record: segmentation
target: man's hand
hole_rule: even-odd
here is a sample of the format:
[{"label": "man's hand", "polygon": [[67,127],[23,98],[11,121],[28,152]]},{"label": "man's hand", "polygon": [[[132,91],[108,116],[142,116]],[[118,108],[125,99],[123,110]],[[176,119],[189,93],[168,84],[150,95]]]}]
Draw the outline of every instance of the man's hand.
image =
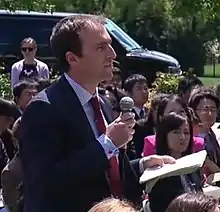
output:
[{"label": "man's hand", "polygon": [[130,112],[122,114],[118,117],[118,118],[107,127],[106,131],[106,135],[109,137],[116,147],[120,148],[124,146],[130,141],[133,139],[134,130],[133,128],[135,124],[135,120],[134,117],[135,117],[134,113]]},{"label": "man's hand", "polygon": [[155,166],[163,166],[165,164],[174,164],[176,161],[173,157],[165,155],[163,156],[156,155],[153,155],[145,157],[140,160],[140,172],[142,172],[147,168],[151,168]]}]

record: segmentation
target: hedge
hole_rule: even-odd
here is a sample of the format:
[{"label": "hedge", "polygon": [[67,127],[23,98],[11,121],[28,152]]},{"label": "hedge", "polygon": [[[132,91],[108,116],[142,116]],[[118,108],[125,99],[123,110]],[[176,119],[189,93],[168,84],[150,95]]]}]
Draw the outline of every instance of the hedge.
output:
[{"label": "hedge", "polygon": [[[162,93],[160,92],[167,93],[176,93],[179,81],[183,75],[187,75],[185,74],[181,75],[177,75],[166,73],[157,73],[157,77],[153,85],[153,87],[150,91],[150,96],[154,95],[156,93]],[[0,96],[3,98],[10,99],[12,98],[10,82],[10,74],[8,73],[1,73],[0,76]],[[187,72],[187,74],[192,74],[189,72]],[[56,78],[57,76],[53,77]]]}]

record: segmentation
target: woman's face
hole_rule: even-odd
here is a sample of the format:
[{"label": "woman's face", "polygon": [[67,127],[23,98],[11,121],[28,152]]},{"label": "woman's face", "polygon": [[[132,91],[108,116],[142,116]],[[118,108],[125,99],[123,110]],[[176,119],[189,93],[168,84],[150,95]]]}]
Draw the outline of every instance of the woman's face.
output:
[{"label": "woman's face", "polygon": [[185,115],[185,112],[182,106],[177,102],[173,101],[169,101],[164,111],[164,115],[163,113],[164,116],[170,114],[172,112],[174,112],[181,115]]},{"label": "woman's face", "polygon": [[183,123],[178,129],[170,131],[167,135],[167,138],[168,146],[172,154],[173,153],[180,154],[187,150],[188,144],[189,146],[190,138],[190,131],[189,124],[187,121]]},{"label": "woman's face", "polygon": [[203,127],[206,129],[210,129],[215,122],[216,120],[217,114],[217,110],[216,105],[214,101],[210,99],[204,98],[205,99],[201,99],[196,109],[196,111],[199,117]]}]

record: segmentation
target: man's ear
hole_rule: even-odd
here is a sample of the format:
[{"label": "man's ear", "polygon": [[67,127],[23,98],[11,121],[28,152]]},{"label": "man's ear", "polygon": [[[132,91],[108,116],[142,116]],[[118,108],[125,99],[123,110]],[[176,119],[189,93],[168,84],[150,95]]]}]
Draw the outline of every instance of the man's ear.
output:
[{"label": "man's ear", "polygon": [[66,52],[65,57],[69,65],[75,65],[79,63],[79,56],[78,56],[73,53],[69,51],[70,52]]}]

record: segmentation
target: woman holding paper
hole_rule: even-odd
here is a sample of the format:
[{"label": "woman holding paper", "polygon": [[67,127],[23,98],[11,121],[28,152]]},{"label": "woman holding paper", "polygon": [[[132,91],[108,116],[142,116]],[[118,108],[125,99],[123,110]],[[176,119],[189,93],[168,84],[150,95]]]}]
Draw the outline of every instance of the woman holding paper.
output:
[{"label": "woman holding paper", "polygon": [[[193,134],[191,129],[192,125],[191,123],[185,116],[179,115],[176,113],[170,113],[162,118],[158,125],[156,129],[156,153],[159,155],[169,155],[177,159],[183,156],[189,155],[193,152],[192,148],[193,144]],[[196,192],[202,189],[202,181],[200,173],[200,169],[198,172],[186,175],[170,177],[158,180],[154,186],[149,194],[150,207],[152,212],[164,212],[167,208],[169,204],[173,199],[182,194],[186,192]]]}]

